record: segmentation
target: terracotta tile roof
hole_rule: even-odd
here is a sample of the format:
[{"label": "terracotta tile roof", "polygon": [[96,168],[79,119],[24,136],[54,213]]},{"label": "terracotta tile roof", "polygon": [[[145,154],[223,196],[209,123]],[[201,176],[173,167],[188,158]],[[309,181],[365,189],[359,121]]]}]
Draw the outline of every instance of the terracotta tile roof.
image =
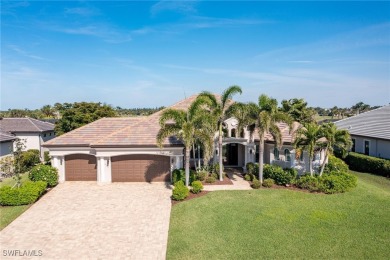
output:
[{"label": "terracotta tile roof", "polygon": [[[285,123],[277,123],[278,126],[281,131],[282,135],[282,142],[285,143],[292,143],[294,140],[294,132],[298,129],[299,125],[298,121],[293,123],[293,128],[291,132],[289,126]],[[273,142],[274,140],[273,136],[270,134],[266,134],[265,137],[265,141],[269,141]],[[258,135],[258,131],[256,130],[254,134],[254,137],[257,142],[259,140]]]},{"label": "terracotta tile roof", "polygon": [[0,142],[5,142],[12,141],[16,139],[17,139],[14,135],[4,132],[0,132]]},{"label": "terracotta tile roof", "polygon": [[39,120],[27,117],[23,118],[2,118],[0,121],[0,130],[4,132],[14,133],[17,132],[39,132],[53,131],[54,129],[54,124],[48,122],[44,122]]},{"label": "terracotta tile roof", "polygon": [[128,127],[128,126],[137,122],[144,117],[119,117],[117,118],[103,118],[79,128],[60,136],[46,142],[43,146],[61,146],[65,145],[72,146],[88,146],[92,143],[96,142],[110,134],[121,129]]}]

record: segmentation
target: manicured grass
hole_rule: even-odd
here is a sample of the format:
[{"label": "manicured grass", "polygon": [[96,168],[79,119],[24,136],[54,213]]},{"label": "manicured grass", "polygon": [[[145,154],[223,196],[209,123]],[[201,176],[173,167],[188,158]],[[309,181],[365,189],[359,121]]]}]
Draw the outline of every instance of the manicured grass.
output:
[{"label": "manicured grass", "polygon": [[[10,178],[4,178],[0,183],[0,187],[6,186],[10,186],[12,187],[16,182],[14,178],[12,177],[8,177]],[[23,182],[28,181],[28,173],[24,173],[20,175],[22,176],[21,181],[23,184]]]},{"label": "manicured grass", "polygon": [[0,230],[1,230],[7,226],[9,224],[15,219],[19,216],[31,206],[29,205],[23,205],[21,206],[8,206],[6,207],[0,206],[0,217],[1,215],[0,222]]},{"label": "manicured grass", "polygon": [[332,195],[314,194],[296,191],[279,189],[266,189],[246,191],[222,191],[209,193],[205,196],[178,204],[172,208],[167,255],[167,259],[293,259],[389,259],[390,253],[390,180],[383,177],[354,172],[358,177],[358,187],[348,193]]}]

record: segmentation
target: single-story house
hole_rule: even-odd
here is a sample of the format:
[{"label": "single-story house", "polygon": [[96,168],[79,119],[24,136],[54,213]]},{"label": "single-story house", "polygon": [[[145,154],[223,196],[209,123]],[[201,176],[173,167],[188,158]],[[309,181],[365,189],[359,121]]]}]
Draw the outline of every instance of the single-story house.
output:
[{"label": "single-story house", "polygon": [[[67,133],[45,143],[44,146],[49,149],[52,160],[52,165],[59,170],[59,181],[96,181],[100,183],[121,182],[147,182],[170,181],[172,170],[183,167],[184,147],[182,143],[174,137],[170,137],[164,140],[161,150],[157,145],[156,136],[160,128],[159,120],[162,110],[149,116],[139,117],[125,117],[103,118]],[[234,134],[237,124],[237,119],[229,118],[225,122],[228,134],[223,140],[224,149],[222,154],[225,165],[244,168],[247,162],[256,162],[256,155],[258,151],[258,140],[249,138],[249,132],[245,130],[244,137],[239,137]],[[281,150],[275,149],[272,137],[268,135],[265,147],[265,163],[272,163],[287,167],[294,167],[306,172],[308,168],[307,156],[296,159],[294,150],[291,144],[292,137],[286,124],[280,124],[283,134],[284,145]],[[176,109],[187,109],[196,98],[197,94],[177,103],[170,107]],[[220,155],[216,137],[213,161],[217,162]],[[316,157],[315,165],[319,165],[321,158]]]},{"label": "single-story house", "polygon": [[13,155],[13,143],[16,139],[17,138],[13,135],[5,132],[1,132],[0,130],[0,158],[1,158]]},{"label": "single-story house", "polygon": [[25,140],[25,150],[35,149],[40,151],[40,156],[43,160],[44,152],[47,149],[42,146],[44,143],[54,138],[55,136],[54,128],[54,124],[27,117],[23,118],[0,118],[0,131],[10,134],[21,140]]},{"label": "single-story house", "polygon": [[350,151],[365,154],[371,156],[390,159],[390,104],[382,107],[335,122],[336,126],[340,129],[348,130],[351,136],[353,144]]}]

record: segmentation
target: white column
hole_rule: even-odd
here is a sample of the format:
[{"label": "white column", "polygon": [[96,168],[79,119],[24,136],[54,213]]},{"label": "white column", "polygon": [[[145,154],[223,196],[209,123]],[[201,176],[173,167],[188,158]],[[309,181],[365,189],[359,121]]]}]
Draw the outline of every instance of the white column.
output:
[{"label": "white column", "polygon": [[59,179],[59,183],[63,183],[65,180],[65,165],[64,156],[52,156],[52,166],[55,167],[58,171]]},{"label": "white column", "polygon": [[111,183],[111,158],[109,157],[97,157],[97,181],[99,184],[110,183]]},{"label": "white column", "polygon": [[246,171],[246,165],[248,162],[248,156],[249,150],[247,145],[245,145],[244,148],[244,166],[243,168],[245,174]]}]

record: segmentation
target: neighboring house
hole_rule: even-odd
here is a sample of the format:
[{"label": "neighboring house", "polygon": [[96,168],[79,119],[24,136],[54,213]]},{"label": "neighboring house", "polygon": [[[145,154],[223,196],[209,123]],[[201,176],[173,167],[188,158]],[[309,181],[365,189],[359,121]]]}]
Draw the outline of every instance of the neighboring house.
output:
[{"label": "neighboring house", "polygon": [[[141,117],[129,117],[103,118],[46,142],[43,146],[49,149],[52,160],[52,165],[59,170],[60,182],[67,181],[96,181],[100,183],[121,182],[143,182],[170,181],[172,169],[183,168],[184,147],[182,143],[174,137],[167,138],[163,143],[163,148],[157,147],[156,136],[160,128],[159,120],[162,110],[149,116]],[[224,149],[222,156],[225,165],[245,168],[246,163],[257,161],[258,140],[250,138],[248,131],[244,131],[243,137],[237,137],[236,132],[237,119],[231,118],[224,121],[228,136],[223,139]],[[303,156],[300,160],[296,160],[294,150],[291,144],[291,137],[287,125],[280,123],[285,143],[280,151],[274,150],[274,144],[271,136],[267,136],[267,142],[265,146],[265,163],[271,163],[280,165],[284,167],[297,167],[302,172],[308,170],[307,156]],[[169,107],[176,109],[187,109],[196,98],[196,94]],[[219,152],[216,138],[214,153],[214,162],[218,161]],[[315,165],[319,165],[320,158],[316,157]]]},{"label": "neighboring house", "polygon": [[16,138],[14,135],[0,131],[0,158],[6,157],[12,155],[13,155],[13,143]]},{"label": "neighboring house", "polygon": [[390,104],[358,115],[335,122],[336,126],[340,129],[348,130],[351,135],[353,144],[351,151],[365,154],[371,156],[390,159]]},{"label": "neighboring house", "polygon": [[0,130],[3,132],[14,135],[17,139],[25,140],[26,150],[33,149],[39,150],[40,152],[41,159],[43,159],[44,151],[48,149],[41,147],[45,142],[54,138],[55,136],[54,128],[54,124],[46,122],[41,121],[36,119],[26,117],[24,118],[0,118]]}]

